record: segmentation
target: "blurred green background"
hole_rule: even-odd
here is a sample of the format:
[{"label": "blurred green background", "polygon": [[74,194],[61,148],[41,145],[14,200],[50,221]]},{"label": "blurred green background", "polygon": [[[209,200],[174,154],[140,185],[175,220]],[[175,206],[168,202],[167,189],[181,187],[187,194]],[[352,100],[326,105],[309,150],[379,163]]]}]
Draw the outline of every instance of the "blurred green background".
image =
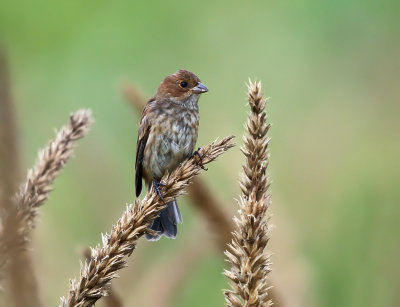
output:
[{"label": "blurred green background", "polygon": [[[81,107],[92,108],[96,121],[88,137],[80,142],[74,156],[57,180],[50,199],[41,209],[40,221],[34,233],[34,257],[45,306],[57,305],[60,296],[68,293],[68,279],[79,275],[79,255],[83,246],[99,244],[101,232],[107,232],[129,202],[134,201],[134,164],[138,116],[121,95],[121,85],[128,81],[140,88],[146,96],[152,95],[163,78],[181,67],[195,72],[211,91],[200,99],[200,118],[199,147],[220,136],[235,134],[240,145],[247,111],[245,82],[250,78],[262,79],[266,95],[271,97],[267,112],[272,123],[271,166],[274,229],[268,250],[273,253],[273,284],[288,306],[400,306],[399,282],[400,268],[399,223],[400,217],[399,160],[400,62],[400,1],[92,1],[20,1],[0,1],[0,41],[7,51],[12,77],[12,90],[16,104],[24,170],[33,164],[38,150],[54,135],[53,130],[66,123],[71,112]],[[128,306],[145,306],[169,280],[174,273],[162,274],[163,266],[189,243],[203,248],[178,290],[172,296],[170,306],[222,306],[224,301],[221,290],[228,285],[221,273],[225,264],[219,252],[208,245],[212,239],[202,218],[190,205],[187,198],[180,200],[184,221],[177,239],[149,243],[142,240],[128,262],[129,266],[113,284]],[[238,147],[222,157],[201,175],[227,204],[227,212],[234,214],[239,190],[236,182],[243,159]],[[154,285],[149,276],[156,276]]]}]

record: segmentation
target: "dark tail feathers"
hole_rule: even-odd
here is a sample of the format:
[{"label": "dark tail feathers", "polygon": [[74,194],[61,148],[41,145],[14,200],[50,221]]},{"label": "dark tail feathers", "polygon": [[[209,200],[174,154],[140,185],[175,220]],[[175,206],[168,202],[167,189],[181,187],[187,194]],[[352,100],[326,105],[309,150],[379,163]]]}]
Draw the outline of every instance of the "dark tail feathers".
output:
[{"label": "dark tail feathers", "polygon": [[177,224],[182,222],[182,218],[179,209],[175,200],[174,201],[167,203],[167,207],[160,211],[160,216],[155,219],[152,224],[149,228],[158,232],[158,235],[154,236],[149,234],[145,234],[146,239],[150,241],[155,241],[159,240],[162,235],[164,235],[169,238],[176,238],[177,232]]}]

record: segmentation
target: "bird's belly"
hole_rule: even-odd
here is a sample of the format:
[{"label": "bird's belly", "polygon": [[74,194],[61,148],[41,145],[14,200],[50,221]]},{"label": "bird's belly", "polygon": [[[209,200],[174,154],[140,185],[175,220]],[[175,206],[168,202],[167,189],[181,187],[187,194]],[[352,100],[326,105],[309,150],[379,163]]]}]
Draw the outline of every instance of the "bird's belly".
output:
[{"label": "bird's belly", "polygon": [[150,160],[153,178],[160,179],[164,175],[166,171],[172,172],[179,164],[192,154],[197,140],[197,132],[195,127],[175,125],[173,127],[157,135],[155,139],[155,146],[156,150],[149,155],[151,155]]}]

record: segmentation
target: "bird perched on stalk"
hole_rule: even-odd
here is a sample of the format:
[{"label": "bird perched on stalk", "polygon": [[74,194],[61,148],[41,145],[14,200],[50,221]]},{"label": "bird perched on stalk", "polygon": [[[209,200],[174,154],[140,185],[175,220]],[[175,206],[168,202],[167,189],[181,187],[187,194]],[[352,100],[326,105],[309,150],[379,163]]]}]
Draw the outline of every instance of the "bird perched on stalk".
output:
[{"label": "bird perched on stalk", "polygon": [[[195,154],[194,150],[198,135],[199,116],[198,111],[198,100],[201,94],[207,92],[207,88],[196,75],[186,70],[179,70],[175,73],[168,76],[162,81],[155,94],[147,103],[142,113],[138,134],[135,169],[136,173],[135,179],[136,195],[140,195],[142,188],[142,177],[146,184],[149,191],[152,187],[162,200],[159,188],[162,184],[160,180],[166,171],[171,172],[182,162]],[[154,220],[150,228],[158,233],[154,236],[148,233],[145,239],[153,241],[157,240],[163,235],[170,238],[175,238],[177,234],[177,224],[183,221],[177,203],[174,201],[167,203],[165,208],[160,212],[160,216]]]}]

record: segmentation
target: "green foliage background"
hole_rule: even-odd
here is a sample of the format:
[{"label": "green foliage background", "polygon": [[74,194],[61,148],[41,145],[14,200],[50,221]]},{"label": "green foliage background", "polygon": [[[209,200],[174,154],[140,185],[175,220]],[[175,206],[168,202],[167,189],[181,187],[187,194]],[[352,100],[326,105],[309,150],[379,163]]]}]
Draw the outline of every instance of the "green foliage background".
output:
[{"label": "green foliage background", "polygon": [[[0,40],[8,52],[11,69],[13,92],[17,107],[24,169],[32,164],[37,151],[53,136],[52,130],[65,123],[70,112],[83,107],[92,108],[96,121],[90,135],[80,143],[75,155],[57,181],[50,199],[41,210],[41,218],[34,235],[34,255],[46,306],[58,304],[58,297],[67,293],[68,279],[79,274],[78,248],[100,242],[100,233],[108,231],[127,203],[134,201],[133,172],[138,116],[124,100],[120,92],[120,85],[128,79],[150,97],[163,77],[182,67],[195,72],[211,91],[200,99],[200,125],[199,146],[220,136],[236,134],[240,144],[246,113],[245,82],[249,77],[261,79],[267,96],[271,97],[268,109],[272,124],[271,163],[270,173],[273,179],[273,210],[276,227],[272,235],[273,261],[278,263],[274,272],[278,280],[286,258],[299,259],[305,267],[306,295],[316,306],[399,306],[399,221],[400,217],[399,164],[399,97],[400,47],[399,24],[400,2],[396,1],[114,1],[91,0],[79,1],[17,1],[0,1]],[[128,306],[135,305],[135,290],[151,268],[160,264],[192,236],[191,230],[201,218],[188,204],[188,199],[180,201],[185,221],[176,241],[164,240],[152,244],[142,241],[129,261],[130,268],[123,271],[115,284]],[[224,264],[217,252],[209,252],[196,267],[175,297],[173,306],[220,306],[224,303],[221,289],[228,286],[221,274]],[[209,172],[202,175],[221,198],[231,205],[227,210],[233,213],[237,208],[233,199],[240,193],[235,182],[243,159],[237,147],[211,166]],[[293,289],[286,286],[298,273],[289,271],[276,288],[286,297],[295,296]],[[210,239],[209,235],[195,234],[199,245]],[[281,247],[286,244],[290,249],[290,255]]]}]

